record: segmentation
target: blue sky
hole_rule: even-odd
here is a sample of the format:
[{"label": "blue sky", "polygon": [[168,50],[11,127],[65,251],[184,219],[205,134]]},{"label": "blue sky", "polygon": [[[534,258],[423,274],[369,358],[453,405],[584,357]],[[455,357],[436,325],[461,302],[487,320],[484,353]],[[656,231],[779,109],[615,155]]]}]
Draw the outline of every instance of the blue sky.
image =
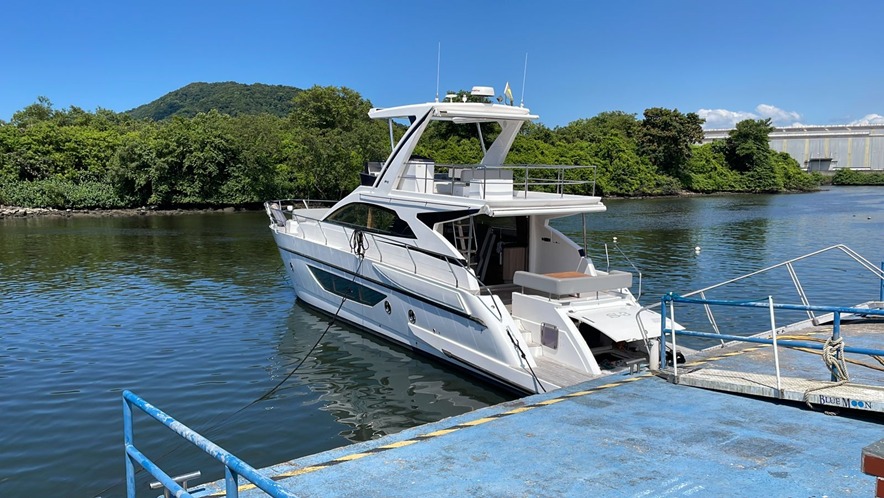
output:
[{"label": "blue sky", "polygon": [[[282,84],[305,88],[315,85],[350,86],[378,107],[433,100],[436,89],[437,46],[441,43],[440,92],[490,84],[500,93],[508,80],[518,103],[524,90],[524,102],[551,128],[613,109],[638,114],[651,107],[675,108],[707,117],[707,127],[723,127],[746,117],[772,117],[777,125],[818,125],[884,121],[884,1],[623,1],[607,2],[411,0],[350,2],[244,1],[8,1],[0,18],[0,119],[9,120],[12,114],[46,95],[57,108],[129,110],[194,81]],[[528,53],[527,83],[522,88],[523,64]]]}]

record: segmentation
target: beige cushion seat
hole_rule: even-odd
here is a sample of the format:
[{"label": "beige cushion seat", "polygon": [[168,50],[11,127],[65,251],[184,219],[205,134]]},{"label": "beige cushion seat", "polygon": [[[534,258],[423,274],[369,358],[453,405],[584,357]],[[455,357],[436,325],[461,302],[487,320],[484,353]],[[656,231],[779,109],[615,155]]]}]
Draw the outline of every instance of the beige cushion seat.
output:
[{"label": "beige cushion seat", "polygon": [[516,271],[513,278],[513,283],[520,286],[552,295],[565,295],[627,288],[632,285],[632,273],[613,270],[608,273],[600,272],[595,276],[577,272],[564,272],[541,274],[523,271]]}]

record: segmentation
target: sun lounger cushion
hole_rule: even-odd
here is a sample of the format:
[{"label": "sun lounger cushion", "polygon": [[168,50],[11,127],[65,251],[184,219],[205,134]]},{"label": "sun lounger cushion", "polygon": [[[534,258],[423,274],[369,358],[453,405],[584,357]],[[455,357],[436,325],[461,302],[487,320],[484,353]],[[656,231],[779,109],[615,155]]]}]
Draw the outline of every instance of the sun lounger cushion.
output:
[{"label": "sun lounger cushion", "polygon": [[605,274],[601,272],[595,276],[574,272],[565,272],[545,274],[541,274],[523,271],[518,271],[514,273],[513,283],[520,286],[553,295],[564,295],[627,288],[632,285],[632,273],[613,270],[609,273]]}]

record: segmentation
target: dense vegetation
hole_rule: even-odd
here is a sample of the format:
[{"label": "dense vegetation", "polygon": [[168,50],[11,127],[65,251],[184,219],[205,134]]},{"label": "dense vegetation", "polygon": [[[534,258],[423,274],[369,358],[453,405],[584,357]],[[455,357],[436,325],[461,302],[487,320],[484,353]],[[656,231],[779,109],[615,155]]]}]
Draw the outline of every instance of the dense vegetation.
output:
[{"label": "dense vegetation", "polygon": [[[9,123],[0,122],[0,204],[41,207],[78,208],[134,207],[151,205],[165,207],[241,205],[282,197],[339,198],[358,184],[358,173],[366,161],[383,161],[390,149],[388,125],[367,118],[371,104],[352,89],[332,87],[315,87],[298,93],[291,99],[291,109],[283,118],[269,113],[232,115],[215,109],[188,117],[174,116],[159,122],[101,109],[91,113],[76,107],[57,110],[45,97],[13,115]],[[683,192],[776,192],[817,188],[819,177],[802,172],[794,159],[768,149],[769,121],[742,121],[727,140],[705,145],[693,145],[702,138],[701,121],[696,114],[658,108],[646,110],[642,119],[622,112],[608,112],[552,129],[539,124],[526,124],[515,143],[508,160],[515,164],[597,165],[597,193],[622,196],[665,195]],[[435,122],[416,152],[442,163],[475,163],[482,157],[477,129]],[[482,125],[487,144],[495,137],[497,125]],[[398,125],[393,132],[401,135],[403,127]]]},{"label": "dense vegetation", "polygon": [[192,118],[201,112],[207,112],[213,109],[223,114],[234,116],[266,113],[281,117],[287,116],[292,110],[292,100],[301,90],[291,86],[256,84],[249,85],[232,82],[210,83],[196,82],[169,93],[154,101],[126,112],[136,119],[151,119],[157,121],[177,116],[188,118]]},{"label": "dense vegetation", "polygon": [[836,172],[832,179],[832,185],[884,185],[884,173],[880,172],[857,171],[846,168]]}]

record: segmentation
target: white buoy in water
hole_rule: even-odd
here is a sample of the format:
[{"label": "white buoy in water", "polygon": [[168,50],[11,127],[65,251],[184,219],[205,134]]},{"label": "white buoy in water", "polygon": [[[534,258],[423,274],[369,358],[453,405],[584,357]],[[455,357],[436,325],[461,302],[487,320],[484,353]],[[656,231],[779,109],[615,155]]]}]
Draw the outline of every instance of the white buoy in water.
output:
[{"label": "white buoy in water", "polygon": [[699,254],[701,251],[701,250],[700,246],[696,246],[694,249],[695,254]]}]

